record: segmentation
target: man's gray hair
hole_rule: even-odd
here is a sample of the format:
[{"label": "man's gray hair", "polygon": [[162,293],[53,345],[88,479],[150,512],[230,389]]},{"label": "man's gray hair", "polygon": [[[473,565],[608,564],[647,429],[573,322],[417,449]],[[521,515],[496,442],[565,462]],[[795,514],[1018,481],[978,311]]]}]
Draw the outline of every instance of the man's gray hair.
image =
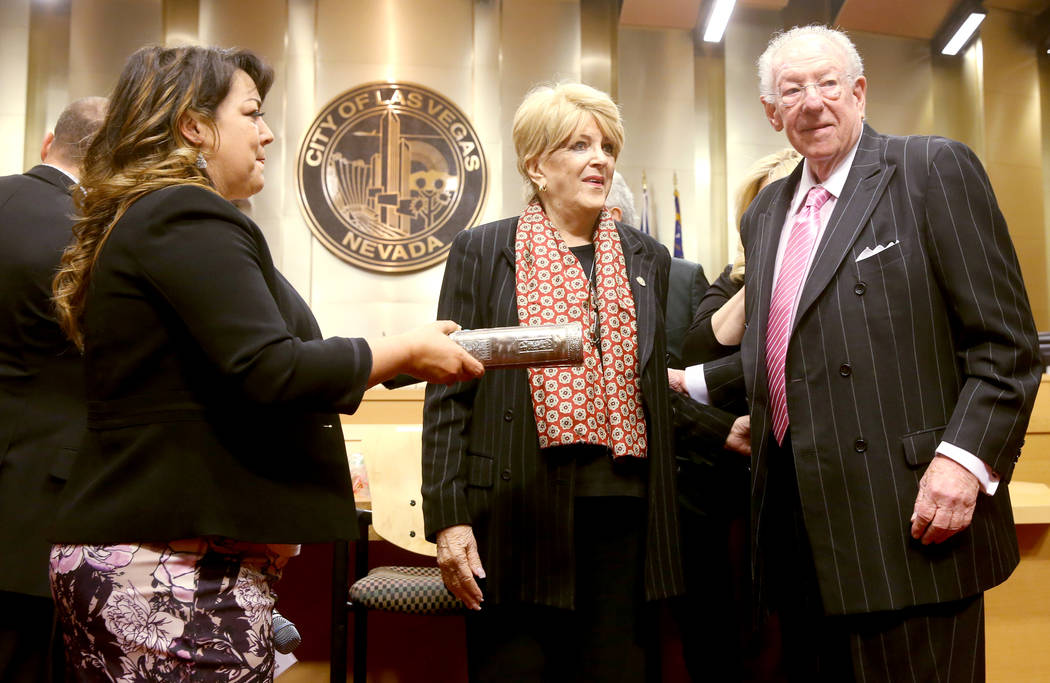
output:
[{"label": "man's gray hair", "polygon": [[846,60],[847,77],[851,83],[863,74],[863,62],[854,44],[844,32],[819,24],[814,24],[801,27],[795,27],[787,31],[775,34],[769,42],[766,49],[757,61],[760,93],[763,102],[773,104],[776,94],[773,70],[774,58],[786,44],[798,38],[809,37],[820,37],[839,48]]},{"label": "man's gray hair", "polygon": [[621,223],[637,228],[633,194],[626,181],[620,172],[616,171],[613,176],[610,190],[606,200],[606,207],[610,209],[616,207],[620,208],[622,213]]}]

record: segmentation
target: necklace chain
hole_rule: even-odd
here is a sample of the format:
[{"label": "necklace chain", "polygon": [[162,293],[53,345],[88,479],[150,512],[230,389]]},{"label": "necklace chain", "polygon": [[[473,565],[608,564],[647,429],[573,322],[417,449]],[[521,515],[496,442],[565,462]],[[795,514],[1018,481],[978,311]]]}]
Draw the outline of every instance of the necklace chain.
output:
[{"label": "necklace chain", "polygon": [[595,275],[596,263],[598,259],[597,251],[595,250],[591,264],[590,271],[588,275],[588,292],[590,300],[591,325],[590,333],[591,343],[601,359],[600,330],[600,318],[598,302],[599,295]]}]

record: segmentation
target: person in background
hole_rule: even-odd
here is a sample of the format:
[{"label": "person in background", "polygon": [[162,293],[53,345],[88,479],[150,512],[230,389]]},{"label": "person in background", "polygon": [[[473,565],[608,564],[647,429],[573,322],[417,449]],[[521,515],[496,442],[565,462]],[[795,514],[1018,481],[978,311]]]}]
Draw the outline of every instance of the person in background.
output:
[{"label": "person in background", "polygon": [[762,605],[778,616],[787,678],[799,681],[984,681],[984,591],[1004,581],[1020,560],[1008,489],[1042,373],[1035,326],[1014,248],[987,176],[975,154],[961,143],[938,137],[881,135],[864,123],[867,87],[861,57],[846,33],[815,24],[774,35],[758,62],[761,101],[768,121],[804,158],[803,164],[759,193],[740,224],[747,262],[746,320],[739,365],[751,407],[753,564]]},{"label": "person in background", "polygon": [[271,586],[299,543],[353,537],[355,510],[338,412],[354,412],[366,388],[403,371],[431,381],[453,382],[481,375],[483,367],[446,336],[458,326],[446,321],[378,340],[322,336],[308,307],[275,267],[260,228],[231,203],[262,190],[267,146],[274,140],[261,108],[274,72],[249,50],[195,47],[143,47],[130,57],[111,96],[108,113],[86,156],[76,202],[81,214],[53,287],[61,326],[84,353],[88,429],[69,477],[52,535],[51,585],[65,640],[69,673],[74,680],[272,680],[274,660]]},{"label": "person in background", "polygon": [[[687,367],[732,354],[737,351],[744,332],[744,288],[745,256],[742,244],[738,244],[737,256],[714,281],[697,309],[683,341],[683,366]],[[753,200],[766,185],[790,174],[802,159],[801,154],[789,147],[761,158],[749,167],[737,192],[735,206],[739,232],[740,221]]]},{"label": "person in background", "polygon": [[459,233],[451,248],[438,305],[439,315],[473,328],[579,322],[584,329],[582,366],[500,370],[450,387],[428,386],[423,419],[423,500],[427,536],[437,542],[437,560],[447,587],[472,611],[467,617],[468,663],[473,681],[635,681],[659,679],[656,621],[646,603],[679,594],[682,584],[665,358],[664,310],[670,257],[665,247],[638,231],[616,222],[604,206],[624,137],[619,111],[608,95],[585,85],[567,83],[531,90],[517,110],[513,125],[514,145],[529,199],[523,214]]},{"label": "person in background", "polygon": [[[672,258],[669,275],[666,321],[668,360],[668,367],[681,367],[681,356],[683,339],[695,312],[709,284],[701,264],[681,258]],[[633,193],[621,173],[617,170],[614,175],[606,206],[615,220],[633,227],[637,227],[638,221],[635,211]]]},{"label": "person in background", "polygon": [[98,96],[75,100],[60,113],[54,130],[45,136],[40,154],[41,163],[24,174],[0,178],[0,547],[7,549],[0,554],[0,681],[35,683],[63,679],[61,643],[52,646],[53,603],[48,580],[48,560],[51,544],[45,536],[86,423],[80,355],[60,329],[51,306],[51,282],[63,251],[72,238],[73,210],[70,187],[78,181],[83,155],[105,113],[106,100]]},{"label": "person in background", "polygon": [[[723,681],[768,680],[776,662],[772,652],[753,632],[751,589],[747,539],[749,460],[723,448],[698,448],[696,438],[679,445],[679,484],[683,537],[703,542],[683,544],[683,561],[686,566],[687,592],[678,609],[684,659],[693,681],[709,679]],[[688,367],[668,369],[670,385],[681,394],[680,404],[695,405],[694,399],[707,401],[694,384],[702,374],[699,365],[737,353],[744,330],[743,290],[744,254],[740,248],[736,259],[716,278],[701,301],[682,344],[682,363]],[[753,199],[764,186],[789,174],[802,159],[791,147],[758,159],[746,172],[736,198],[736,216],[742,217]],[[716,406],[731,416],[748,415],[748,406],[742,397]],[[711,615],[710,619],[691,618],[700,612]],[[724,586],[725,590],[713,591],[710,586]]]}]

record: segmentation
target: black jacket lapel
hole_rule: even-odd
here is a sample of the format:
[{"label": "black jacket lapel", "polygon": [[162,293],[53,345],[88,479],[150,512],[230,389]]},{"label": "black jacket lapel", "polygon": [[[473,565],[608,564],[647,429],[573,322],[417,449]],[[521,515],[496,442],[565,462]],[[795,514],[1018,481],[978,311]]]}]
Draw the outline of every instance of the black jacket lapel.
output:
[{"label": "black jacket lapel", "polygon": [[895,167],[882,160],[883,139],[873,129],[865,125],[852,166],[840,196],[819,244],[811,268],[804,284],[795,323],[802,318],[827,286],[854,244],[893,175]]},{"label": "black jacket lapel", "polygon": [[[803,166],[801,162],[787,179],[780,184],[777,193],[765,211],[758,216],[752,245],[748,245],[748,253],[757,255],[754,259],[749,258],[747,264],[747,291],[758,297],[754,313],[757,326],[758,339],[764,340],[768,319],[777,251],[780,238],[793,195],[801,176]],[[758,361],[760,377],[765,375],[764,366],[765,346],[763,342],[759,349]]]},{"label": "black jacket lapel", "polygon": [[660,309],[660,303],[656,299],[654,288],[656,279],[654,254],[642,248],[642,242],[632,228],[616,223],[624,256],[627,275],[635,305],[638,328],[638,351],[639,373],[643,372],[653,350],[657,313]]}]

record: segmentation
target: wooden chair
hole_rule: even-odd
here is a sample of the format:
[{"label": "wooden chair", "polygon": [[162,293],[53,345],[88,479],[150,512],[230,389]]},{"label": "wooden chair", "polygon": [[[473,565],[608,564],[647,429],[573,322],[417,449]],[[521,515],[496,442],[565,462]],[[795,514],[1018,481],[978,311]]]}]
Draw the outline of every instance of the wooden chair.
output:
[{"label": "wooden chair", "polygon": [[368,543],[370,529],[379,538],[423,557],[435,558],[436,546],[425,539],[420,491],[422,480],[420,427],[416,425],[354,425],[349,427],[363,454],[371,493],[371,510],[358,509],[359,538],[354,543],[354,570],[351,578],[349,571],[349,543],[336,541],[333,556],[333,590],[330,682],[344,683],[346,679],[348,613],[354,614],[353,679],[355,683],[365,683],[367,674],[367,617],[370,610],[417,614],[442,615],[461,613],[466,609],[444,586],[435,562],[431,560],[424,566],[391,566],[368,569]]}]

